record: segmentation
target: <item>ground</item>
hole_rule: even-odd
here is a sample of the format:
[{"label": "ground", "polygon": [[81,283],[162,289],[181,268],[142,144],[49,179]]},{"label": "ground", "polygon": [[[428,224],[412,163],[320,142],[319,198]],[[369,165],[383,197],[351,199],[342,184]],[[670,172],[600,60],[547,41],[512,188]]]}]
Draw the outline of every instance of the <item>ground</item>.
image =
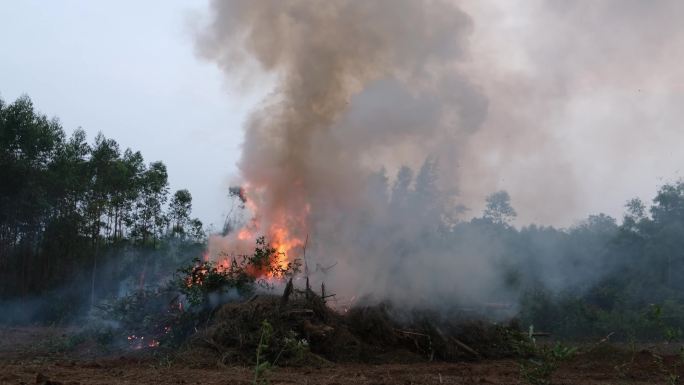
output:
[{"label": "ground", "polygon": [[[69,330],[39,327],[0,327],[0,384],[249,384],[253,383],[254,372],[252,367],[212,365],[196,369],[186,361],[173,360],[167,355],[152,351],[120,352],[108,355],[94,354],[87,345],[69,350]],[[519,364],[516,360],[492,360],[475,362],[367,365],[363,364],[333,364],[316,367],[290,368],[275,368],[268,376],[270,384],[517,384],[521,384]],[[678,358],[675,352],[678,346],[671,345],[659,354],[665,357],[662,364],[658,363],[653,354],[656,350],[654,346],[641,346],[637,349],[605,344],[562,364],[554,376],[554,384],[675,384],[678,379],[667,375],[674,372]]]}]

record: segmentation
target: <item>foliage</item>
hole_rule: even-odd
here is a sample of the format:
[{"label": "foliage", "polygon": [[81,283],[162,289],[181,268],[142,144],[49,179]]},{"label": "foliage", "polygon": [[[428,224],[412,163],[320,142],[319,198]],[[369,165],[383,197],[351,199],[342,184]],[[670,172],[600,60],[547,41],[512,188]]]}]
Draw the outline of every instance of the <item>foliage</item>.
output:
[{"label": "foliage", "polygon": [[[229,266],[221,265],[212,262],[195,259],[193,264],[178,270],[177,275],[163,286],[136,290],[125,296],[103,302],[97,305],[98,312],[92,315],[97,319],[116,323],[116,329],[101,324],[96,328],[102,331],[111,329],[118,341],[128,340],[129,345],[137,348],[149,346],[178,346],[201,325],[209,321],[216,307],[226,302],[244,299],[256,291],[258,285],[268,289],[263,273],[277,279],[289,278],[299,270],[298,260],[288,264],[286,268],[276,266],[278,252],[268,244],[263,236],[257,240],[254,254],[233,259]],[[288,346],[288,341],[278,338],[279,345]],[[220,295],[228,293],[228,297]]]},{"label": "foliage", "polygon": [[[253,384],[269,384],[268,377],[271,371],[276,365],[285,352],[293,362],[301,361],[308,350],[308,342],[304,339],[298,339],[295,332],[291,331],[285,336],[278,336],[275,332],[273,327],[268,321],[264,319],[261,324],[259,342],[256,349],[256,355]],[[277,355],[270,362],[266,357],[269,351],[278,350]]]},{"label": "foliage", "polygon": [[489,219],[495,223],[500,224],[507,224],[517,216],[516,212],[510,204],[510,197],[507,191],[499,191],[489,195],[486,199],[486,208],[483,214],[483,218]]},{"label": "foliage", "polygon": [[199,306],[209,304],[209,296],[213,293],[224,293],[229,295],[233,292],[236,296],[244,297],[253,293],[257,286],[268,288],[269,284],[265,277],[280,279],[290,278],[300,270],[301,262],[297,259],[293,261],[288,261],[285,266],[281,266],[278,261],[281,254],[266,241],[264,236],[257,238],[254,254],[250,255],[244,255],[230,258],[230,262],[217,263],[212,261],[203,261],[196,258],[191,265],[178,270],[179,274],[176,281],[180,291],[192,305]]},{"label": "foliage", "polygon": [[[392,252],[398,265],[404,266],[417,255],[447,255],[451,258],[485,264],[493,276],[485,285],[484,296],[490,295],[498,301],[518,304],[520,320],[525,324],[532,324],[559,337],[596,338],[615,332],[615,339],[628,340],[681,339],[684,328],[684,281],[676,279],[684,274],[684,182],[680,181],[663,185],[650,205],[638,199],[627,201],[623,222],[604,214],[590,215],[584,220],[566,229],[535,225],[516,227],[510,224],[516,214],[507,191],[500,191],[488,196],[485,209],[480,217],[464,220],[449,213],[450,206],[439,199],[450,195],[435,180],[435,163],[429,158],[420,170],[421,177],[416,177],[410,168],[404,167],[399,170],[390,189],[382,173],[374,179],[378,205],[387,205],[390,226],[377,225],[365,241],[373,252]],[[647,316],[654,303],[662,307],[662,318],[657,320]],[[438,307],[450,299],[433,297]],[[402,271],[389,263],[388,269]],[[377,245],[374,239],[381,239],[383,244]]]},{"label": "foliage", "polygon": [[175,192],[169,206],[169,219],[171,223],[171,231],[173,235],[183,237],[187,236],[190,218],[190,214],[192,210],[192,197],[189,191],[185,189]]},{"label": "foliage", "polygon": [[[169,193],[167,167],[161,162],[145,163],[141,154],[128,149],[123,150],[116,141],[99,133],[91,144],[87,142],[85,132],[79,128],[68,138],[57,119],[49,119],[36,111],[31,100],[24,96],[9,104],[0,101],[0,180],[7,183],[0,183],[0,298],[28,297],[41,294],[63,286],[65,282],[81,282],[81,287],[70,287],[73,293],[87,293],[93,303],[116,292],[122,280],[137,276],[163,275],[162,259],[174,254],[171,249],[186,255],[196,252],[196,246],[204,242],[201,221],[191,218],[191,196],[187,190],[180,190],[174,194],[170,207],[166,208]],[[180,261],[172,260],[166,265],[173,265]],[[60,315],[49,318],[64,318]]]},{"label": "foliage", "polygon": [[258,384],[267,383],[265,378],[272,365],[267,361],[262,359],[262,354],[269,348],[269,344],[274,330],[268,321],[264,320],[261,325],[260,337],[256,352],[256,362],[254,372],[254,377],[253,384],[257,385]]},{"label": "foliage", "polygon": [[520,373],[523,380],[530,385],[551,385],[553,375],[558,368],[559,364],[573,357],[577,352],[577,348],[567,346],[559,342],[553,345],[538,345],[532,336],[532,328],[530,328],[530,333],[529,338],[531,343],[527,346],[532,348],[531,357],[520,360]]},{"label": "foliage", "polygon": [[209,261],[203,261],[197,257],[192,265],[179,269],[180,276],[177,280],[178,286],[180,290],[186,297],[191,304],[197,306],[207,303],[209,294],[221,291],[236,290],[236,294],[243,296],[250,294],[254,289],[255,277],[248,273],[247,266],[248,262],[246,258],[240,258],[240,262],[235,258],[230,262],[230,266],[226,268],[219,268],[215,262]]},{"label": "foliage", "polygon": [[[466,220],[460,217],[465,208],[454,204],[455,193],[439,183],[437,161],[429,157],[415,174],[409,167],[400,167],[391,188],[383,171],[368,180],[372,202],[383,207],[363,213],[363,221],[373,224],[356,242],[368,246],[369,254],[382,252],[395,256],[387,267],[388,271],[400,270],[428,245],[430,253],[456,259],[477,256],[478,262],[490,269],[497,302],[518,302],[520,320],[561,337],[598,337],[615,331],[617,339],[650,339],[681,340],[684,328],[684,281],[677,278],[684,275],[684,184],[683,180],[661,186],[652,202],[630,199],[621,222],[604,214],[589,215],[585,220],[567,229],[533,225],[516,227],[511,224],[516,215],[508,192],[500,191],[488,196],[482,216]],[[38,113],[27,96],[8,104],[0,101],[0,181],[11,181],[0,185],[0,298],[33,304],[35,297],[47,298],[40,311],[7,312],[56,322],[69,318],[83,303],[93,303],[131,289],[148,290],[147,282],[157,282],[200,251],[206,239],[199,220],[191,217],[192,196],[188,190],[169,191],[168,171],[162,162],[146,162],[140,152],[122,148],[116,141],[99,133],[90,143],[80,128],[67,136],[59,121]],[[206,300],[210,293],[229,288],[241,293],[249,291],[253,284],[266,284],[257,277],[286,276],[299,268],[296,262],[288,266],[271,263],[277,252],[263,241],[252,255],[229,258],[228,267],[197,261],[181,272],[193,282],[201,280],[203,284],[180,287],[195,304]],[[244,190],[234,186],[228,192],[244,209],[247,198]],[[374,217],[381,217],[390,227],[374,222]],[[451,298],[433,298],[438,305]],[[51,298],[69,298],[58,302]]]},{"label": "foliage", "polygon": [[[155,289],[138,290],[126,296],[116,299],[102,302],[97,308],[101,314],[96,314],[99,318],[116,322],[116,328],[111,329],[118,337],[121,342],[125,337],[131,347],[145,347],[158,343],[163,346],[176,346],[183,342],[194,330],[197,325],[206,315],[189,313],[184,310],[177,291],[171,284]],[[104,326],[99,330],[107,330]]]}]

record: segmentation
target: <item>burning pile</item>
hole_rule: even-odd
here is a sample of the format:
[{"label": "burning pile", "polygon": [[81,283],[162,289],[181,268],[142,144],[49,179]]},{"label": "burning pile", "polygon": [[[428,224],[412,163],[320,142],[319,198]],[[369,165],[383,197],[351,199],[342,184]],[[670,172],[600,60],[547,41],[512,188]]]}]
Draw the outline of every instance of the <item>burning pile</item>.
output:
[{"label": "burning pile", "polygon": [[[451,194],[458,179],[452,173],[442,180],[445,194],[431,194],[420,202],[402,201],[397,187],[396,207],[390,207],[384,171],[395,172],[405,165],[416,169],[427,159],[438,159],[447,166],[441,172],[456,170],[461,147],[482,122],[488,104],[481,91],[458,67],[465,60],[472,21],[454,2],[439,0],[366,1],[344,0],[317,4],[296,0],[212,0],[210,22],[198,32],[197,52],[233,77],[243,68],[247,73],[273,75],[274,89],[247,120],[237,182],[242,187],[231,190],[248,212],[250,217],[223,236],[211,238],[208,259],[226,265],[231,263],[224,253],[248,254],[256,237],[264,234],[278,252],[280,268],[300,257],[309,234],[313,241],[306,250],[312,266],[338,264],[333,277],[324,278],[331,290],[346,298],[373,294],[383,299],[404,289],[397,283],[412,277],[411,300],[416,303],[438,291],[452,295],[453,276],[464,270],[457,266],[448,266],[449,274],[430,276],[435,288],[418,281],[432,272],[414,273],[412,264],[399,261],[411,249],[424,250],[407,243],[429,245],[430,239],[421,235],[430,226],[438,226],[449,213],[434,209],[437,202],[448,201],[454,206]],[[436,185],[435,178],[430,175],[415,182]],[[427,253],[415,257],[442,257],[442,253]],[[433,206],[426,209],[417,204],[425,202]],[[397,177],[399,188],[407,180]],[[410,179],[405,187],[413,188]],[[445,256],[443,262],[454,260]]]},{"label": "burning pile", "polygon": [[[259,195],[248,186],[244,187],[230,187],[230,196],[237,199],[241,210],[246,210],[251,217],[246,224],[241,224],[239,229],[226,228],[227,234],[219,248],[212,250],[205,256],[205,261],[215,260],[219,269],[229,270],[237,258],[244,262],[251,252],[251,248],[256,241],[258,254],[260,248],[270,248],[266,254],[262,253],[265,260],[252,261],[248,264],[263,271],[251,271],[251,275],[258,277],[262,276],[281,277],[283,273],[296,268],[302,251],[306,247],[304,238],[298,234],[306,231],[306,218],[309,208],[307,207],[302,216],[294,222],[290,216],[280,215],[265,215],[260,211],[261,205],[257,204],[254,197]],[[269,217],[269,222],[265,224],[260,218]],[[253,256],[260,259],[257,253]],[[296,233],[289,229],[297,229]],[[269,241],[267,246],[266,237]]]},{"label": "burning pile", "polygon": [[224,301],[217,297],[224,297],[228,300],[234,300],[251,295],[260,287],[266,289],[270,288],[273,283],[291,278],[300,270],[300,263],[298,259],[289,262],[283,253],[266,241],[265,237],[261,237],[256,240],[256,246],[252,254],[228,257],[217,263],[205,260],[196,259],[193,264],[178,271],[182,274],[179,282],[180,290],[192,305],[199,306],[208,304],[215,306]]},{"label": "burning pile", "polygon": [[[212,0],[212,19],[198,37],[198,53],[225,70],[252,69],[253,64],[273,76],[277,86],[246,123],[238,187],[229,190],[248,214],[248,219],[227,227],[224,235],[211,238],[207,257],[182,272],[179,289],[191,306],[182,312],[213,325],[200,339],[223,355],[249,357],[266,329],[285,347],[293,340],[307,340],[311,353],[330,359],[357,360],[380,351],[403,349],[423,357],[451,359],[488,355],[477,349],[477,339],[468,344],[462,330],[451,324],[452,316],[437,323],[436,314],[414,314],[413,306],[429,299],[439,305],[463,292],[480,293],[478,285],[491,278],[490,270],[476,257],[466,261],[454,257],[452,247],[429,248],[452,223],[444,223],[457,208],[452,195],[457,179],[453,173],[440,184],[436,158],[450,166],[459,164],[460,147],[481,124],[487,108],[487,100],[459,67],[466,58],[472,22],[455,2],[438,0],[361,1],[345,0],[315,4],[298,0]],[[369,307],[339,315],[325,305],[326,294],[314,295],[309,286],[310,278],[317,285],[327,284],[339,297],[358,298],[374,294],[381,302],[391,300],[397,307]],[[326,268],[315,269],[318,275],[309,274],[306,262],[326,266],[338,264],[333,274],[325,276]],[[306,284],[297,289],[293,279],[303,258]],[[264,292],[288,281],[283,298],[266,296]],[[390,197],[386,170],[399,171]],[[304,259],[309,235],[316,241]],[[415,179],[408,166],[416,167],[424,162]]]},{"label": "burning pile", "polygon": [[437,360],[446,361],[476,360],[488,358],[513,357],[521,352],[517,349],[526,343],[525,336],[513,325],[500,325],[467,319],[461,314],[451,314],[448,318],[430,312],[414,311],[404,312],[388,304],[352,308],[347,314],[340,314],[327,307],[321,297],[312,292],[296,291],[286,300],[280,296],[268,295],[258,296],[246,301],[223,305],[216,313],[211,326],[193,337],[190,350],[201,349],[212,352],[223,364],[252,363],[266,326],[269,337],[267,348],[260,354],[271,362],[277,360],[279,365],[317,365],[323,362],[416,362]]},{"label": "burning pile", "polygon": [[178,270],[177,277],[156,289],[142,289],[122,298],[100,304],[99,308],[103,313],[101,318],[117,323],[116,334],[125,334],[126,346],[135,350],[148,347],[168,346],[173,347],[181,344],[203,324],[206,325],[216,309],[222,304],[244,300],[260,292],[271,292],[277,284],[293,277],[299,270],[299,260],[283,262],[283,254],[261,237],[256,240],[256,246],[251,254],[235,256],[229,260],[219,263],[200,259],[196,259],[189,265]]},{"label": "burning pile", "polygon": [[[198,357],[198,350],[206,351],[212,365],[218,356],[224,364],[251,363],[258,346],[265,346],[262,356],[283,365],[315,364],[328,361],[381,362],[436,360],[470,360],[514,355],[524,337],[514,325],[504,326],[475,320],[464,312],[439,313],[428,310],[405,309],[396,304],[382,303],[369,306],[362,301],[340,313],[331,308],[325,302],[331,295],[315,293],[311,287],[296,285],[299,268],[297,261],[289,262],[285,268],[278,264],[279,251],[260,237],[252,255],[232,259],[228,265],[218,265],[212,262],[199,260],[179,271],[179,276],[171,284],[155,290],[142,290],[109,305],[108,312],[120,326],[119,332],[126,336],[127,347],[134,349],[187,347],[181,350],[181,357]],[[276,287],[284,287],[282,294],[275,292]],[[269,342],[263,343],[265,333]]]}]

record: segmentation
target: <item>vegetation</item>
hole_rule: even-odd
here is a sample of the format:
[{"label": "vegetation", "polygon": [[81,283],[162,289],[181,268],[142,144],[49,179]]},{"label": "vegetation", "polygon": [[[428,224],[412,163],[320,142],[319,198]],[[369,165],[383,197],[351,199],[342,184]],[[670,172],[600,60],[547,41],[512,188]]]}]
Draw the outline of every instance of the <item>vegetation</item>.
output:
[{"label": "vegetation", "polygon": [[[133,291],[127,295],[100,303],[96,308],[101,311],[97,314],[96,320],[114,321],[117,325],[116,330],[111,330],[120,342],[127,338],[130,346],[137,347],[154,346],[177,347],[187,340],[189,336],[208,325],[217,308],[225,303],[248,298],[260,287],[265,291],[272,288],[264,279],[265,275],[281,279],[292,277],[298,271],[299,265],[297,261],[291,263],[285,268],[273,264],[280,255],[262,236],[256,242],[256,246],[253,254],[233,258],[229,265],[219,265],[213,262],[196,259],[189,265],[178,270],[173,279],[157,287]],[[108,329],[105,325],[95,325],[99,334]]]},{"label": "vegetation", "polygon": [[[400,281],[422,276],[421,287],[430,290],[418,306],[449,308],[464,305],[454,302],[454,294],[426,284],[432,273],[439,282],[449,280],[448,275],[440,277],[441,271],[429,268],[433,260],[448,266],[450,259],[462,260],[476,266],[487,266],[486,283],[473,284],[480,292],[467,294],[479,301],[510,305],[516,312],[505,315],[518,317],[521,324],[552,333],[555,337],[596,339],[614,332],[614,339],[661,340],[679,341],[684,334],[684,281],[677,279],[684,274],[684,180],[661,186],[650,205],[635,198],[626,203],[624,216],[621,221],[604,214],[591,215],[570,228],[557,228],[532,224],[521,227],[513,226],[516,213],[508,193],[500,191],[488,196],[482,215],[464,219],[465,208],[454,204],[458,199],[452,192],[443,189],[439,182],[436,162],[429,157],[416,174],[406,166],[399,170],[391,187],[383,171],[374,176],[367,182],[375,206],[373,213],[354,224],[368,230],[360,231],[364,247],[372,253],[379,250],[387,268]],[[416,260],[424,261],[426,266],[407,263]]]},{"label": "vegetation", "polygon": [[[529,341],[521,353],[523,357],[520,361],[520,372],[522,380],[527,384],[534,385],[548,385],[552,384],[553,376],[558,369],[561,363],[570,359],[577,353],[577,348],[567,346],[559,342],[553,345],[543,345],[537,344],[534,338],[530,334]],[[530,355],[529,358],[524,356]]]},{"label": "vegetation", "polygon": [[271,363],[263,360],[262,355],[263,351],[269,348],[269,343],[274,330],[266,319],[262,322],[259,342],[256,351],[256,359],[253,384],[255,385],[264,383],[268,383],[265,378],[266,377],[271,366]]},{"label": "vegetation", "polygon": [[[0,100],[0,181],[0,247],[0,299],[19,303],[21,311],[4,311],[1,319],[58,321],[68,319],[104,299],[139,288],[144,298],[154,298],[163,289],[146,287],[146,282],[157,283],[174,274],[176,266],[190,266],[180,273],[192,282],[202,281],[202,286],[186,283],[174,287],[195,304],[205,303],[218,288],[244,295],[258,283],[255,272],[278,276],[298,269],[298,265],[272,269],[275,252],[262,238],[253,255],[229,260],[229,267],[191,259],[205,248],[201,221],[191,218],[192,196],[188,190],[169,191],[167,170],[162,162],[145,163],[141,153],[121,148],[118,143],[100,134],[89,144],[83,130],[77,129],[68,138],[58,121],[37,113],[28,96],[8,104]],[[483,215],[464,221],[465,207],[454,205],[453,194],[439,189],[436,160],[428,159],[417,173],[406,167],[400,169],[390,189],[384,174],[373,175],[367,185],[381,215],[363,217],[361,221],[372,226],[361,241],[371,253],[380,252],[393,256],[387,263],[387,271],[399,271],[416,255],[428,254],[453,258],[477,256],[493,266],[498,277],[492,300],[516,305],[520,322],[561,337],[600,337],[611,333],[623,340],[657,339],[678,342],[684,335],[684,263],[684,181],[662,185],[650,206],[636,198],[628,202],[621,222],[604,214],[592,215],[572,228],[563,229],[534,225],[518,228],[512,225],[516,213],[505,190],[489,195]],[[39,312],[28,312],[37,297],[43,298]],[[237,188],[229,192],[244,205],[243,191]],[[451,299],[434,296],[424,302],[445,303]],[[227,221],[225,232],[236,226]],[[397,226],[405,226],[407,231],[397,231]],[[135,300],[126,306],[139,306]]]},{"label": "vegetation", "polygon": [[94,304],[100,299],[116,294],[122,286],[144,287],[145,281],[173,272],[173,268],[203,248],[204,234],[201,221],[191,218],[192,196],[187,190],[179,190],[170,196],[166,166],[161,162],[145,163],[142,154],[128,149],[122,150],[117,142],[99,133],[93,143],[88,143],[83,129],[76,129],[68,138],[57,119],[50,119],[38,113],[28,97],[21,97],[9,105],[0,99],[0,182],[0,246],[0,299],[20,298],[27,305],[33,296],[50,294],[61,301],[46,300],[59,305],[42,313],[24,314],[25,318],[57,321],[75,315],[83,303]]},{"label": "vegetation", "polygon": [[[276,365],[284,352],[296,360],[302,360],[304,355],[308,352],[308,342],[304,339],[297,339],[296,333],[291,330],[285,338],[278,339],[274,332],[273,326],[266,320],[262,320],[259,341],[256,350],[256,358],[254,370],[254,377],[253,384],[270,384],[269,377],[270,372]],[[274,342],[276,346],[274,347],[279,350],[272,363],[264,358],[266,352],[273,349]]]},{"label": "vegetation", "polygon": [[269,284],[263,277],[267,276],[282,279],[289,278],[298,272],[301,264],[299,260],[289,261],[285,267],[276,263],[280,254],[262,237],[257,238],[254,254],[226,257],[223,266],[211,261],[203,261],[196,258],[193,264],[179,270],[181,274],[178,283],[179,290],[192,305],[201,306],[210,302],[209,295],[214,294],[234,294],[233,298],[244,298],[253,293],[258,286],[267,288]]},{"label": "vegetation", "polygon": [[622,225],[618,225],[614,219],[604,215],[592,216],[578,226],[566,231],[531,226],[512,233],[519,246],[510,243],[511,253],[520,252],[521,239],[536,240],[523,245],[534,261],[543,261],[540,247],[543,241],[561,253],[557,261],[570,277],[582,278],[555,287],[534,274],[544,273],[518,264],[511,267],[511,274],[519,278],[510,284],[522,290],[521,317],[528,323],[561,336],[570,337],[590,336],[595,337],[615,332],[617,337],[626,340],[632,338],[675,341],[681,339],[684,326],[684,286],[676,277],[684,273],[684,181],[661,187],[647,216],[645,204],[638,200],[629,201]]}]

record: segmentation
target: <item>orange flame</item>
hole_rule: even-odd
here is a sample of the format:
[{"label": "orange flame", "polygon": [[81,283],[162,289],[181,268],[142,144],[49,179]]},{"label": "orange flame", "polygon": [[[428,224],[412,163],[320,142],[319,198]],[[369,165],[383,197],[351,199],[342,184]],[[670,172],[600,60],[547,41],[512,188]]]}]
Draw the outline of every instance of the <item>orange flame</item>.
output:
[{"label": "orange flame", "polygon": [[[267,207],[260,199],[260,192],[248,184],[244,186],[244,192],[241,196],[244,206],[250,213],[252,217],[243,227],[228,237],[228,256],[224,254],[220,257],[213,256],[218,271],[225,271],[231,268],[232,259],[235,252],[250,253],[254,244],[258,237],[265,236],[270,247],[275,249],[276,257],[272,264],[272,268],[265,271],[253,272],[255,275],[273,279],[271,270],[285,270],[297,258],[301,256],[305,241],[301,234],[306,234],[306,224],[310,209],[309,204],[302,204],[302,210],[296,210]],[[204,261],[209,261],[207,256]]]},{"label": "orange flame", "polygon": [[[275,212],[270,212],[264,215],[262,208],[254,197],[258,196],[258,192],[253,189],[250,185],[246,185],[244,196],[245,200],[244,204],[251,212],[253,216],[252,220],[244,227],[237,232],[237,239],[240,241],[255,241],[258,236],[264,235],[271,246],[276,250],[277,256],[274,262],[276,268],[287,269],[289,263],[300,256],[303,247],[305,242],[303,238],[295,234],[305,234],[306,223],[310,210],[310,206],[308,203],[304,205],[303,209],[295,215],[282,209],[276,209]],[[261,223],[260,218],[267,218],[270,222],[267,224]]]},{"label": "orange flame", "polygon": [[300,250],[304,246],[304,242],[302,239],[292,236],[285,227],[282,227],[278,225],[271,226],[271,232],[270,239],[272,246],[276,249],[277,255],[276,263],[279,268],[286,269],[290,261],[295,258],[296,252]]}]

